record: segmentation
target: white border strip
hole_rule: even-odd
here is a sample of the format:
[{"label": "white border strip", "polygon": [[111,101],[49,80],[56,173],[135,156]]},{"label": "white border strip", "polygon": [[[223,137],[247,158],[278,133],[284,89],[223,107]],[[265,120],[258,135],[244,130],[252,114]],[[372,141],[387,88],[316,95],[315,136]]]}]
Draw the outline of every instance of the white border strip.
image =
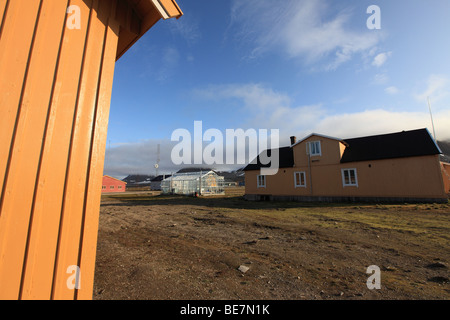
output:
[{"label": "white border strip", "polygon": [[154,5],[160,13],[161,15],[164,19],[168,19],[170,18],[166,11],[159,1],[157,0],[152,0],[152,1]]}]

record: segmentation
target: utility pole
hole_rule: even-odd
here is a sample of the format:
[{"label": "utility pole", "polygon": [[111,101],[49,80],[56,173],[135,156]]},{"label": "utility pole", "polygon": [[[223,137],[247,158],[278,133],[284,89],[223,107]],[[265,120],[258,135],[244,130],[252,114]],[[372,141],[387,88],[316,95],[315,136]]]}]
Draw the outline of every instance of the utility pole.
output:
[{"label": "utility pole", "polygon": [[202,194],[202,170],[200,170],[199,183],[199,196],[203,195]]},{"label": "utility pole", "polygon": [[429,110],[431,119],[432,126],[433,132],[433,136],[435,141],[437,141],[436,138],[435,130],[434,125],[432,114],[430,101],[429,97],[427,97]]},{"label": "utility pole", "polygon": [[156,164],[154,166],[156,170],[157,171],[155,173],[157,178],[159,175],[159,171],[160,155],[160,144],[158,144],[157,147],[157,157]]}]

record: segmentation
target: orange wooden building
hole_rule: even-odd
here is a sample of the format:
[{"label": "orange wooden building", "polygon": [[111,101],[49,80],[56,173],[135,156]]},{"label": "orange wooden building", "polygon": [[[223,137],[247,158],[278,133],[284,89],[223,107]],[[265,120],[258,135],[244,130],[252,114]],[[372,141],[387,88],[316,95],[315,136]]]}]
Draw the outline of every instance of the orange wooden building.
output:
[{"label": "orange wooden building", "polygon": [[121,193],[126,192],[126,187],[127,183],[118,179],[105,175],[104,177],[103,175],[102,186],[102,193]]},{"label": "orange wooden building", "polygon": [[0,299],[92,299],[100,201],[106,137],[115,62],[143,35],[159,20],[182,16],[182,12],[174,0],[0,0],[0,273]]},{"label": "orange wooden building", "polygon": [[291,145],[278,149],[279,169],[275,175],[262,175],[260,168],[269,166],[263,165],[258,157],[256,162],[249,164],[245,169],[245,197],[249,200],[326,201],[417,202],[447,202],[450,183],[449,164],[440,162],[439,157],[441,151],[426,128],[387,134],[349,139],[341,139],[313,133],[299,141],[292,137]]}]

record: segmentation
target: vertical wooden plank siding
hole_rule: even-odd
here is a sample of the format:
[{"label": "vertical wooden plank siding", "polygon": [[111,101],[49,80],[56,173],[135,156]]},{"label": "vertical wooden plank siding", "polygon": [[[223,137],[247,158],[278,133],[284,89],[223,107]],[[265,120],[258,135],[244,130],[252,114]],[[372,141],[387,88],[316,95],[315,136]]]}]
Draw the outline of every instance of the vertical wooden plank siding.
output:
[{"label": "vertical wooden plank siding", "polygon": [[[78,264],[83,272],[81,279],[81,286],[77,292],[77,299],[87,300],[92,298],[95,268],[95,259],[97,247],[97,240],[102,181],[107,135],[107,126],[109,117],[110,103],[112,92],[116,53],[116,49],[118,44],[118,35],[120,30],[120,26],[115,20],[108,16],[108,21],[105,40],[105,47],[101,72],[99,83],[97,101],[97,107],[92,136],[90,160],[86,193],[90,196],[86,199],[84,213],[85,214],[80,245],[80,251]],[[114,13],[116,9],[116,3],[112,3],[112,12]]]},{"label": "vertical wooden plank siding", "polygon": [[[19,1],[8,1],[8,14],[2,23],[0,49],[0,70],[4,76],[0,77],[0,87],[2,90],[0,97],[0,103],[2,115],[0,118],[0,141],[10,142],[13,138],[14,127],[16,122],[25,74],[29,58],[30,48],[33,38],[37,14],[39,9],[40,1],[36,0],[30,0],[29,2]],[[3,194],[3,184],[10,152],[12,144],[3,142],[0,146],[0,194]],[[23,12],[23,22],[16,18]]]},{"label": "vertical wooden plank siding", "polygon": [[8,0],[0,0],[0,40],[1,38],[2,23],[4,19],[4,16],[7,12],[7,5]]},{"label": "vertical wooden plank siding", "polygon": [[[40,299],[92,299],[100,201],[111,93],[116,59],[141,35],[143,22],[135,10],[137,1],[130,0],[0,0],[0,299]],[[145,8],[145,25],[150,26],[162,18],[147,0],[138,3],[140,8]],[[74,13],[66,11],[72,5],[80,9],[80,28],[70,28],[68,23]],[[76,267],[80,270],[80,281],[74,283]],[[182,14],[178,7],[174,14],[178,16]],[[169,0],[170,6],[177,6],[173,0]]]},{"label": "vertical wooden plank siding", "polygon": [[[12,151],[8,177],[5,183],[5,194],[9,195],[3,199],[2,210],[6,213],[12,212],[14,216],[20,216],[29,221],[32,219],[32,212],[35,183],[39,165],[41,148],[44,135],[50,97],[52,92],[53,82],[65,18],[65,9],[68,1],[58,1],[53,0],[42,2],[40,15],[38,21],[24,89],[20,112],[15,133],[14,147]],[[3,253],[8,261],[17,261],[17,272],[22,273],[21,269],[23,257],[22,247],[18,250],[10,245],[10,249],[14,251],[14,257],[6,249]],[[24,233],[28,234],[30,224],[24,223],[11,236],[27,240],[27,236],[23,237]],[[45,12],[53,17],[53,19],[42,19],[42,12]],[[24,184],[27,180],[31,182]]]},{"label": "vertical wooden plank siding", "polygon": [[103,45],[105,27],[97,18],[98,5],[106,1],[94,0],[92,6],[89,19],[88,34],[83,61],[82,70],[74,119],[72,127],[71,140],[68,158],[63,203],[61,214],[61,220],[57,251],[57,258],[55,266],[55,272],[54,297],[59,297],[63,299],[70,299],[74,297],[74,291],[69,289],[66,284],[68,266],[77,266],[79,242],[85,194],[87,168],[96,97],[97,85],[99,76]]},{"label": "vertical wooden plank siding", "polygon": [[55,263],[57,242],[59,231],[64,186],[67,167],[67,156],[69,151],[71,131],[76,103],[79,80],[87,32],[88,19],[90,11],[90,1],[71,0],[69,5],[76,5],[80,7],[82,17],[80,30],[70,30],[64,28],[57,68],[53,85],[52,97],[48,102],[49,110],[46,130],[43,143],[40,167],[36,185],[34,206],[32,214],[33,218],[30,231],[27,260],[24,269],[24,277],[22,285],[22,299],[50,299],[52,290],[53,275]]},{"label": "vertical wooden plank siding", "polygon": [[[106,134],[119,27],[114,20],[108,27],[109,19],[116,1],[84,0],[16,0],[8,2],[2,0],[0,6],[2,14],[8,3],[8,10],[2,25],[0,44],[0,128],[0,171],[1,198],[0,219],[0,299],[92,299],[92,293],[99,206]],[[66,26],[66,10],[69,5],[77,5],[81,10],[81,29],[69,30]],[[69,266],[79,266],[81,271],[80,295],[67,285],[70,276],[67,272]]]},{"label": "vertical wooden plank siding", "polygon": [[[84,225],[86,221],[86,205],[93,196],[99,201],[100,192],[89,193],[89,175],[91,166],[92,148],[92,144],[95,134],[98,106],[101,98],[106,97],[100,92],[103,66],[110,63],[103,60],[105,53],[111,51],[115,53],[117,46],[117,40],[107,43],[107,27],[109,15],[112,11],[112,2],[94,0],[88,39],[79,93],[79,103],[72,135],[71,151],[69,157],[68,169],[66,181],[65,198],[62,214],[61,234],[59,244],[57,261],[55,267],[55,283],[54,294],[59,297],[68,298],[74,292],[66,286],[67,272],[67,267],[71,265],[81,267],[79,263],[80,252],[74,249],[82,248],[82,237],[91,233],[84,234]],[[81,280],[90,275],[85,271],[83,266]],[[96,177],[92,177],[94,185],[98,185],[101,181]],[[95,250],[90,258],[95,258]],[[106,44],[115,45],[107,48]],[[107,102],[109,108],[109,98]],[[88,220],[92,218],[90,214]]]},{"label": "vertical wooden plank siding", "polygon": [[[8,14],[5,18],[0,46],[0,86],[2,94],[0,96],[0,109],[2,113],[0,120],[0,182],[1,188],[0,211],[0,298],[18,298],[23,260],[25,249],[30,211],[26,211],[27,202],[24,203],[25,210],[14,212],[15,207],[11,205],[10,199],[22,204],[21,196],[27,196],[20,194],[11,194],[14,188],[7,185],[10,164],[12,155],[21,157],[17,153],[24,151],[20,147],[24,118],[20,119],[22,103],[28,104],[24,96],[24,91],[27,85],[27,76],[30,70],[30,60],[32,53],[32,46],[35,39],[39,13],[41,8],[41,1],[33,0],[29,1],[10,1]],[[14,150],[17,128],[19,132],[19,146]],[[26,118],[29,105],[25,106],[22,115]],[[18,20],[19,15],[23,15],[23,19]]]}]

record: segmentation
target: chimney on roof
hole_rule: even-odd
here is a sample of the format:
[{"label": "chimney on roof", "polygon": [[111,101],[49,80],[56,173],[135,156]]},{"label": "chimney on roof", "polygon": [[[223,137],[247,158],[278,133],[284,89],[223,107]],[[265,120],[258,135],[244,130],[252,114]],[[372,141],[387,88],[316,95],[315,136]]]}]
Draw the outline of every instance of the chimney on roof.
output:
[{"label": "chimney on roof", "polygon": [[297,139],[296,136],[292,136],[290,137],[291,145],[291,146],[295,144]]}]

